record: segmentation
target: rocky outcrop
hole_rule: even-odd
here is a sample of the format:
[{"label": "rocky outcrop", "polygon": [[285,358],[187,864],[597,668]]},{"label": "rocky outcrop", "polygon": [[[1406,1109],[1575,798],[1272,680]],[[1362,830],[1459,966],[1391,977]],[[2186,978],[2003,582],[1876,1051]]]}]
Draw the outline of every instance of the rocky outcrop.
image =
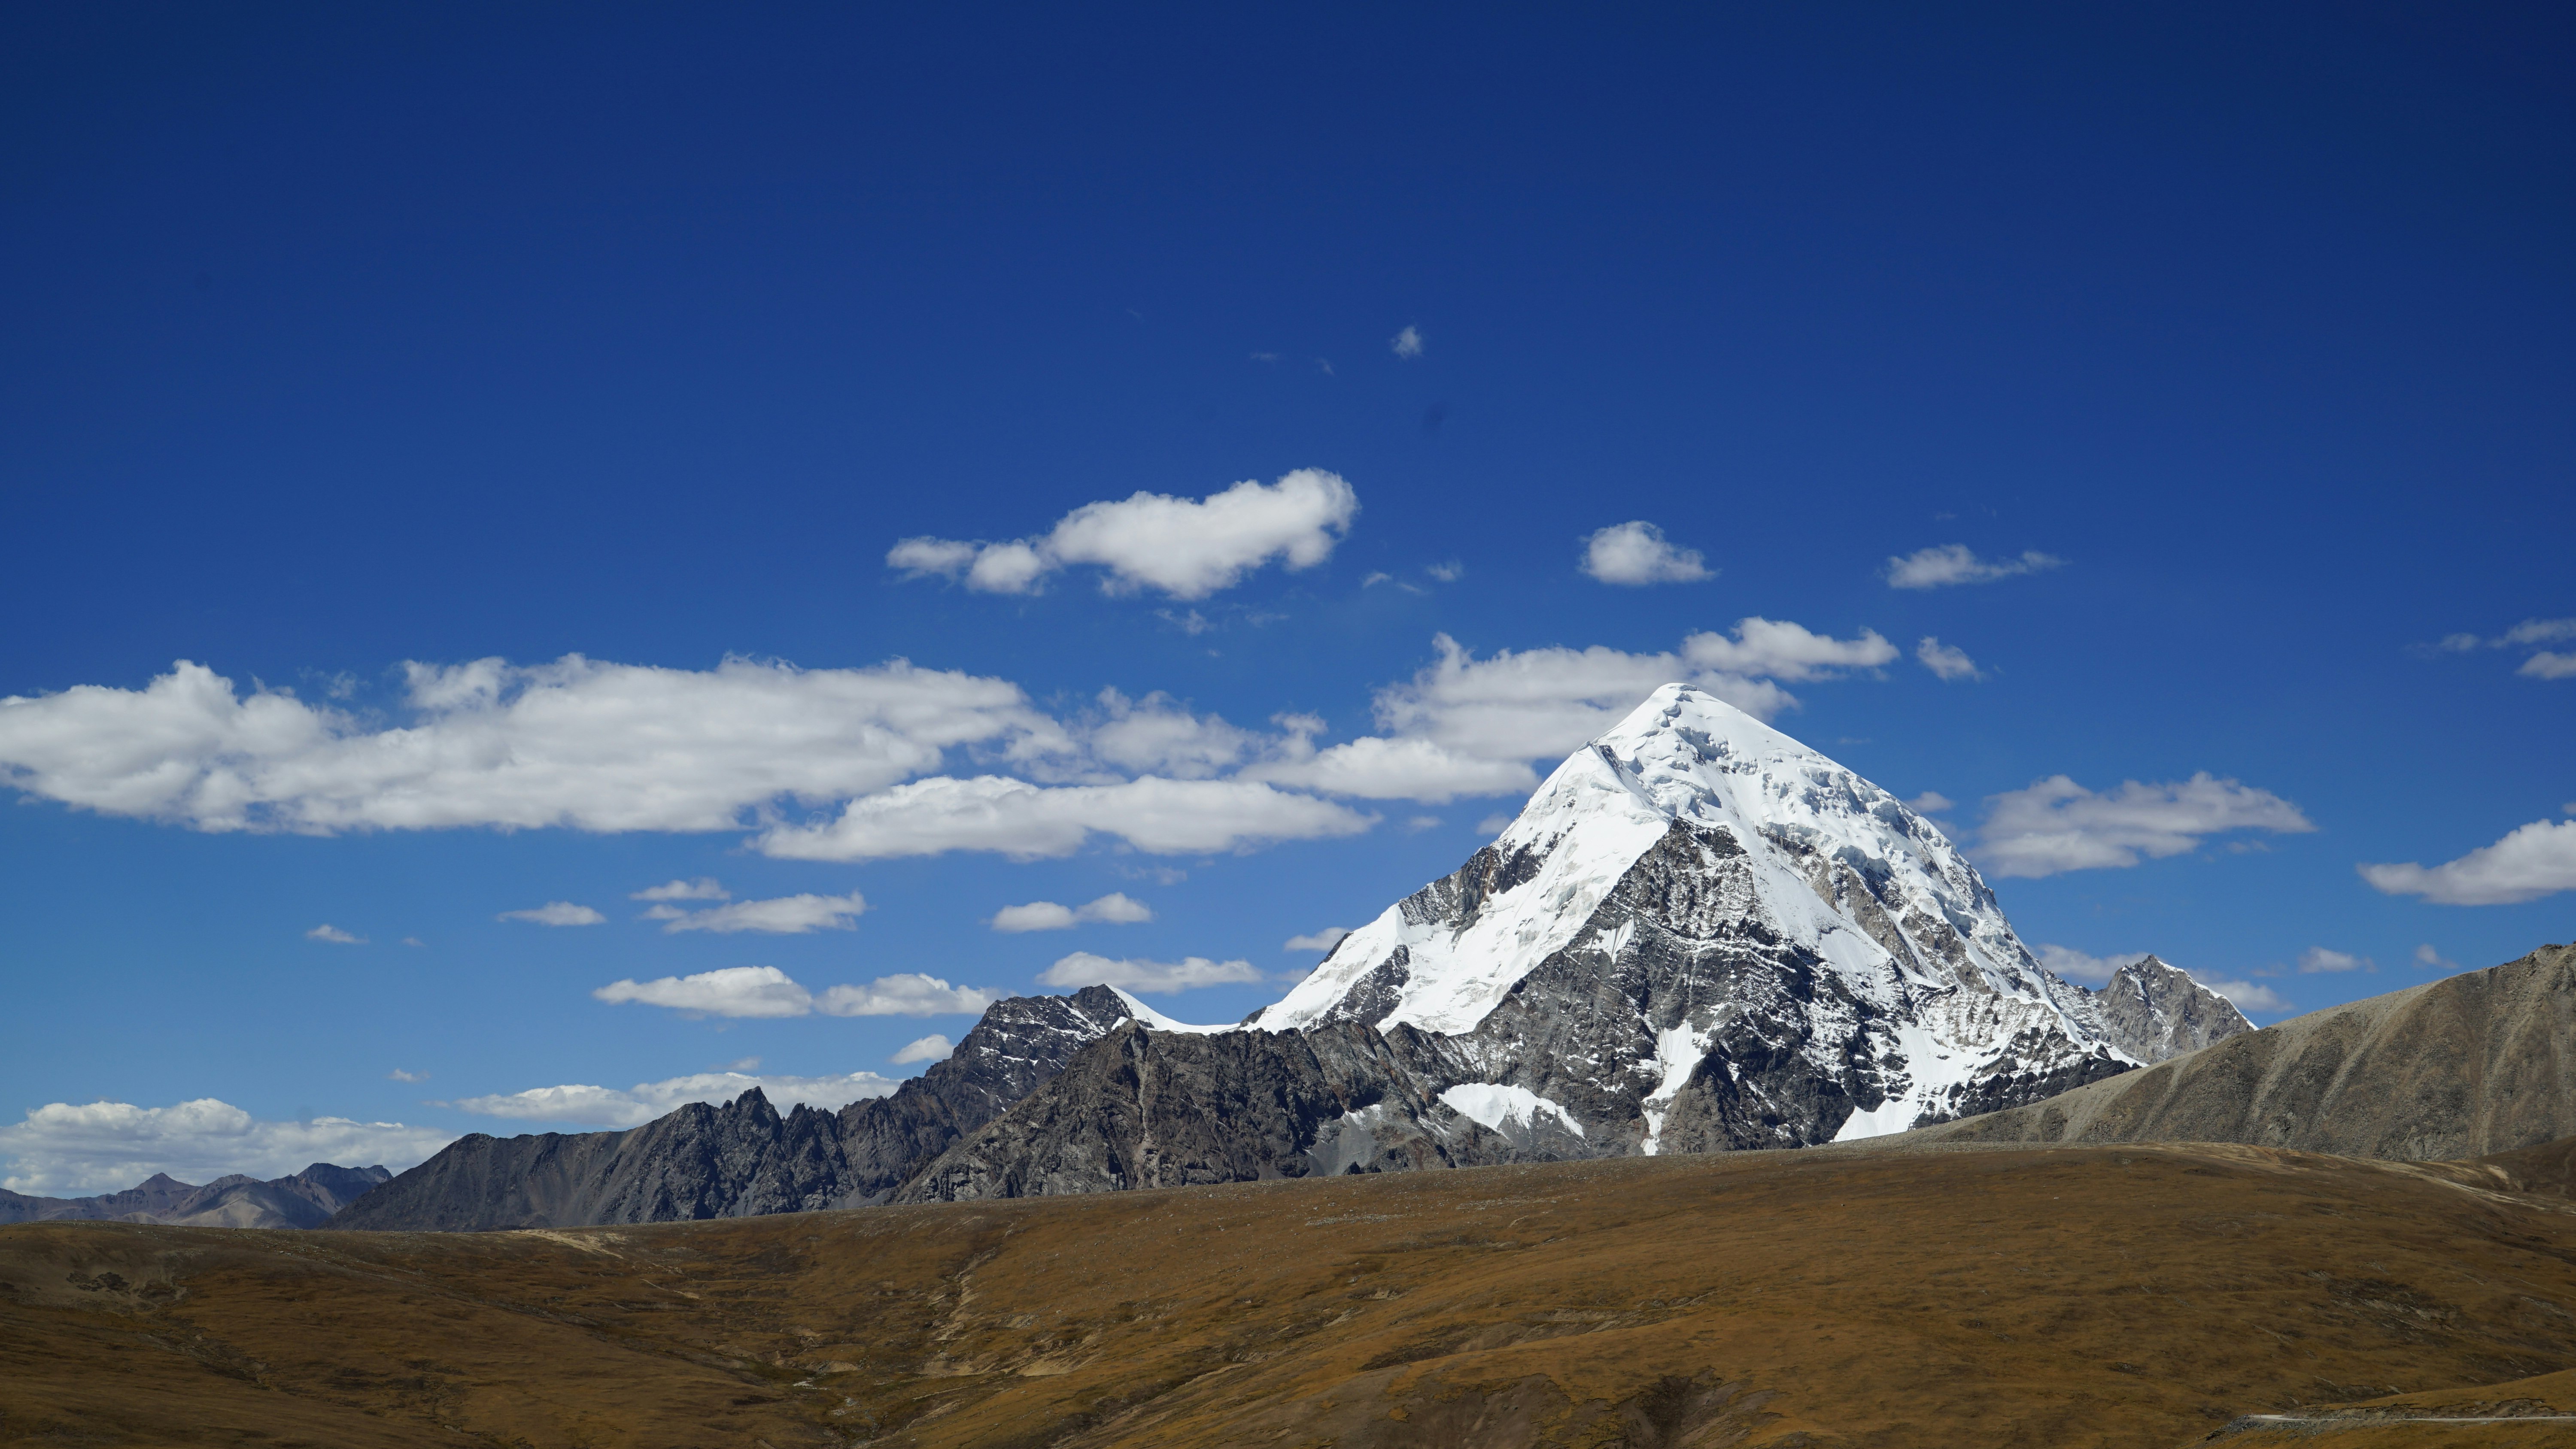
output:
[{"label": "rocky outcrop", "polygon": [[1056,1195],[1472,1165],[1521,1159],[1515,1145],[1440,1101],[1438,1083],[1461,1064],[1443,1059],[1442,1044],[1403,1027],[1391,1038],[1359,1023],[1339,1022],[1304,1032],[1234,1031],[1214,1034],[1161,1031],[1131,1023],[1081,1052],[1066,1071],[941,1156],[896,1194],[896,1201],[917,1202]]},{"label": "rocky outcrop", "polygon": [[2223,1039],[2202,1050],[2049,1100],[1914,1133],[1922,1140],[2091,1144],[2157,1140],[2216,1141],[2387,1159],[2446,1160],[2514,1151],[2576,1135],[2576,946],[2546,946],[2512,963],[2333,1008]]},{"label": "rocky outcrop", "polygon": [[2114,972],[2106,985],[2090,994],[2104,1034],[2111,1044],[2142,1062],[2155,1063],[2201,1049],[2221,1039],[2253,1030],[2253,1024],[2228,1000],[2151,954]]},{"label": "rocky outcrop", "polygon": [[1131,1017],[1126,1001],[1097,985],[1069,996],[1011,998],[993,1005],[950,1055],[889,1095],[829,1112],[799,1105],[782,1116],[757,1088],[726,1105],[689,1104],[656,1121],[622,1132],[464,1137],[325,1223],[340,1230],[469,1231],[739,1217],[881,1202],[922,1167],[1062,1070],[1078,1051]]},{"label": "rocky outcrop", "polygon": [[317,1227],[345,1205],[392,1178],[385,1167],[352,1168],[317,1162],[295,1175],[264,1181],[236,1173],[198,1187],[159,1173],[134,1188],[112,1194],[72,1199],[27,1196],[0,1190],[0,1224],[31,1221],[82,1220],[147,1222],[172,1225],[277,1229]]}]

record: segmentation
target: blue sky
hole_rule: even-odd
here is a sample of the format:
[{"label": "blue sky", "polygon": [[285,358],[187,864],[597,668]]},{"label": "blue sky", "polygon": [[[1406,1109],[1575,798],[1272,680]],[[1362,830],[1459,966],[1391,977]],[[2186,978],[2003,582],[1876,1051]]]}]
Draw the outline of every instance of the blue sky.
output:
[{"label": "blue sky", "polygon": [[[2576,642],[2570,27],[2537,7],[1903,11],[1136,10],[1114,19],[995,7],[891,18],[824,8],[191,9],[16,10],[0,51],[0,485],[12,546],[0,575],[0,918],[0,1120],[10,1182],[43,1191],[419,1152],[452,1134],[624,1121],[727,1067],[785,1082],[917,1072],[893,1058],[1077,952],[1219,981],[1149,998],[1183,1020],[1233,1020],[1317,959],[1282,942],[1365,919],[1480,845],[1480,827],[1643,676],[1698,671],[1899,795],[1936,793],[2025,939],[2097,959],[2151,950],[2283,1016],[2568,940],[2576,876]],[[1117,897],[1152,917],[1003,933],[1002,907]],[[1030,544],[973,577],[965,550],[889,554],[906,540]],[[727,1016],[654,1005],[703,972]],[[600,915],[590,926],[500,918],[556,901]],[[1017,780],[1002,805],[937,781]],[[705,879],[725,897],[636,898]]]}]

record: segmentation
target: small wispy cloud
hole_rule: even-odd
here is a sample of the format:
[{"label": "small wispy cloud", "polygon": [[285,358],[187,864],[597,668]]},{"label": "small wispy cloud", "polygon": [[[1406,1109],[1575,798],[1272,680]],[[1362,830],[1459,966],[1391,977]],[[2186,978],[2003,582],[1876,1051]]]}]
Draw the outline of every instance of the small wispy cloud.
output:
[{"label": "small wispy cloud", "polygon": [[315,941],[338,944],[365,944],[365,938],[327,923],[322,923],[304,933],[306,938]]},{"label": "small wispy cloud", "polygon": [[2303,974],[2362,972],[2376,972],[2376,965],[2370,958],[2316,946],[2305,950],[2298,959],[2298,970]]},{"label": "small wispy cloud", "polygon": [[1329,952],[1351,933],[1350,928],[1332,927],[1313,933],[1293,936],[1284,943],[1283,949],[1291,951],[1318,951]]},{"label": "small wispy cloud", "polygon": [[646,917],[663,921],[665,933],[703,931],[725,934],[752,932],[775,934],[801,934],[823,929],[846,930],[855,928],[855,918],[869,908],[863,896],[855,891],[838,897],[805,893],[779,898],[743,901],[691,912],[660,903],[647,910]]},{"label": "small wispy cloud", "polygon": [[1078,951],[1058,960],[1037,978],[1044,985],[1080,987],[1098,983],[1144,993],[1166,994],[1207,986],[1256,983],[1262,979],[1261,973],[1246,960],[1219,961],[1195,956],[1169,963],[1138,959],[1114,959]]},{"label": "small wispy cloud", "polygon": [[2426,943],[2418,946],[2413,953],[2414,962],[2421,968],[2456,972],[2462,969],[2457,962],[2446,957],[2432,944]]},{"label": "small wispy cloud", "polygon": [[730,893],[714,878],[702,877],[693,881],[678,879],[631,894],[628,899],[651,902],[714,900],[721,901],[731,899]]},{"label": "small wispy cloud", "polygon": [[416,1073],[397,1068],[386,1074],[389,1080],[409,1084],[415,1084],[430,1081],[430,1074],[426,1072]]},{"label": "small wispy cloud", "polygon": [[1424,355],[1424,340],[1417,326],[1407,325],[1389,341],[1391,350],[1398,358],[1414,359]]},{"label": "small wispy cloud", "polygon": [[539,907],[500,913],[495,919],[502,921],[523,921],[553,927],[589,926],[603,924],[607,917],[591,907],[565,901],[550,901]]},{"label": "small wispy cloud", "polygon": [[1985,676],[1965,652],[1955,647],[1942,645],[1935,636],[1925,636],[1918,643],[1916,656],[1921,663],[1943,681],[1982,680]]},{"label": "small wispy cloud", "polygon": [[941,1060],[950,1055],[954,1048],[949,1038],[939,1034],[932,1034],[918,1038],[899,1049],[891,1058],[892,1065],[906,1065],[917,1062]]},{"label": "small wispy cloud", "polygon": [[1981,559],[1963,543],[1928,547],[1909,555],[1889,557],[1886,575],[1891,588],[1922,589],[1987,582],[2062,567],[2066,560],[2036,551],[2027,551],[2017,557],[1994,560]]},{"label": "small wispy cloud", "polygon": [[1054,902],[1040,901],[1000,908],[989,923],[993,930],[1007,934],[1071,928],[1082,923],[1138,924],[1153,920],[1152,908],[1122,893],[1105,895],[1077,908]]}]

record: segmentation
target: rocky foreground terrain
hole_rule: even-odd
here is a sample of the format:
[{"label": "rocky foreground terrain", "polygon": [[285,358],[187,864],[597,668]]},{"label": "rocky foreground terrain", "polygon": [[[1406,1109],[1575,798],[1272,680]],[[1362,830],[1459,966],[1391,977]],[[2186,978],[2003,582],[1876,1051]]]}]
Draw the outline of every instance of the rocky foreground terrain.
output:
[{"label": "rocky foreground terrain", "polygon": [[[467,1234],[241,1232],[93,1222],[0,1227],[0,1443],[112,1445],[551,1446],[1234,1446],[1686,1446],[2166,1449],[2217,1441],[2351,1448],[2562,1444],[2576,1352],[2576,1212],[2566,1196],[2573,1143],[2456,1165],[2382,1163],[2248,1147],[1916,1148],[1884,1142],[1798,1151],[1620,1159],[603,1228]],[[2505,1425],[2427,1425],[2427,1415],[2515,1417]]]}]

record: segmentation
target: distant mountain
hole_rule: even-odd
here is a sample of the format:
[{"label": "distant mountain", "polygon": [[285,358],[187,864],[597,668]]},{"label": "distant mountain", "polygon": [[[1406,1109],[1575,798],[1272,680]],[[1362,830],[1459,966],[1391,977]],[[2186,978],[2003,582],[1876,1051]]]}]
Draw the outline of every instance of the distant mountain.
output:
[{"label": "distant mountain", "polygon": [[2206,1049],[2047,1101],[1926,1130],[1929,1140],[2092,1143],[2164,1140],[2232,1142],[2362,1157],[2439,1161],[2508,1152],[2576,1135],[2576,946],[2547,946],[2511,963],[2340,1006],[2218,1041]]},{"label": "distant mountain", "polygon": [[1577,1124],[1592,1155],[1798,1146],[1874,1135],[2031,1101],[2132,1068],[2147,1059],[2118,1046],[2089,994],[2044,970],[2014,933],[1985,882],[1940,831],[1883,789],[1702,690],[1673,683],[1557,768],[1506,831],[1456,873],[1409,896],[1342,941],[1314,973],[1245,1025],[1279,1031],[1345,1020],[1447,1035],[1477,1075],[1465,1084],[1528,1091]]},{"label": "distant mountain", "polygon": [[2198,1050],[2224,1038],[2253,1030],[2253,1024],[2229,1001],[2153,955],[2118,969],[2100,990],[2088,992],[2104,1037],[2125,1053],[2145,1063],[2155,1063]]},{"label": "distant mountain", "polygon": [[915,1171],[1057,1074],[1077,1051],[1133,1017],[1131,1003],[1110,988],[1094,986],[1068,996],[1010,998],[991,1006],[950,1056],[886,1097],[852,1104],[834,1113],[799,1105],[782,1117],[757,1088],[727,1105],[690,1104],[656,1121],[622,1132],[464,1137],[329,1220],[328,1228],[373,1230],[479,1230],[737,1217],[882,1202]]},{"label": "distant mountain", "polygon": [[357,1169],[319,1162],[292,1176],[266,1181],[232,1174],[200,1187],[158,1173],[134,1188],[111,1194],[80,1198],[33,1197],[0,1190],[0,1224],[34,1221],[81,1220],[150,1222],[170,1225],[260,1228],[311,1228],[393,1176],[383,1165]]}]

